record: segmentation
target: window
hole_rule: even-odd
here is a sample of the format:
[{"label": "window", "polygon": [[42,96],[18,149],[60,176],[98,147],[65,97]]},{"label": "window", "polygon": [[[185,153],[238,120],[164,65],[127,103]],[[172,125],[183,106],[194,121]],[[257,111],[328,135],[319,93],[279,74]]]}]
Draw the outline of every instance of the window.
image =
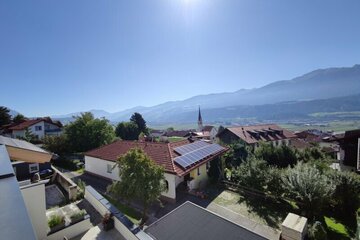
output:
[{"label": "window", "polygon": [[41,131],[42,130],[42,126],[35,126],[35,131]]},{"label": "window", "polygon": [[107,164],[107,173],[112,173],[112,165],[111,164]]},{"label": "window", "polygon": [[165,181],[165,188],[168,193],[169,190],[169,183],[166,179]]},{"label": "window", "polygon": [[39,164],[37,163],[33,163],[35,164],[29,164],[29,171],[30,173],[34,173],[39,171]]},{"label": "window", "polygon": [[197,174],[199,177],[200,173],[200,168],[201,167],[197,168]]}]

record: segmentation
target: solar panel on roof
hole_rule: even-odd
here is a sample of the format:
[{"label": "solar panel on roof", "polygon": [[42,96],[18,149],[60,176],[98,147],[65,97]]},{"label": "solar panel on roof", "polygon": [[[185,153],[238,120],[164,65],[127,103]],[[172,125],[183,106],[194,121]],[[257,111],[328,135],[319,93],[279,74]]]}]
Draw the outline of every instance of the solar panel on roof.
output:
[{"label": "solar panel on roof", "polygon": [[187,153],[187,154],[182,155],[175,158],[174,161],[178,164],[183,168],[185,169],[197,163],[207,157],[214,154],[219,152],[224,149],[224,148],[217,144],[207,144],[207,146],[198,149]]},{"label": "solar panel on roof", "polygon": [[188,144],[178,147],[174,148],[174,150],[178,153],[182,155],[186,154],[192,151],[194,151],[200,148],[205,147],[210,144],[203,141],[199,141],[192,143]]}]

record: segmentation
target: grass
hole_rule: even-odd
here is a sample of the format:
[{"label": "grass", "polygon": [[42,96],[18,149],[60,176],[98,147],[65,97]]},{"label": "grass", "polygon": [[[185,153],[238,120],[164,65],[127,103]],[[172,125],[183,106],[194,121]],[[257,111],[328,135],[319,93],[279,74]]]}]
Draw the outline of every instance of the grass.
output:
[{"label": "grass", "polygon": [[293,212],[296,213],[298,209],[295,203],[291,203],[284,201],[277,201],[269,199],[265,199],[260,197],[256,197],[248,195],[241,193],[234,192],[227,190],[225,190],[217,196],[213,201],[215,203],[229,209],[250,219],[261,224],[264,224],[277,229],[280,229],[281,224],[289,212]]},{"label": "grass", "polygon": [[76,173],[83,174],[85,170],[85,168],[81,168],[81,169],[76,170]]},{"label": "grass", "polygon": [[184,139],[186,138],[180,137],[170,137],[166,139],[170,142],[176,142]]},{"label": "grass", "polygon": [[354,120],[352,121],[329,121],[329,122],[319,126],[320,125],[314,125],[294,124],[278,124],[281,126],[287,129],[294,131],[310,129],[315,128],[324,131],[329,131],[329,130],[337,132],[338,131],[344,131],[349,130],[356,129],[360,128],[360,121]]},{"label": "grass", "polygon": [[122,203],[108,196],[105,196],[108,201],[112,204],[121,212],[129,218],[133,223],[138,224],[140,223],[141,218],[141,214],[137,211],[129,206]]},{"label": "grass", "polygon": [[316,117],[326,117],[330,116],[341,117],[360,117],[360,111],[354,111],[350,112],[320,112],[309,114],[309,116]]},{"label": "grass", "polygon": [[348,231],[346,226],[341,223],[336,221],[334,218],[328,217],[324,216],[326,217],[324,217],[327,228],[328,229],[329,239],[351,239],[351,237]]}]

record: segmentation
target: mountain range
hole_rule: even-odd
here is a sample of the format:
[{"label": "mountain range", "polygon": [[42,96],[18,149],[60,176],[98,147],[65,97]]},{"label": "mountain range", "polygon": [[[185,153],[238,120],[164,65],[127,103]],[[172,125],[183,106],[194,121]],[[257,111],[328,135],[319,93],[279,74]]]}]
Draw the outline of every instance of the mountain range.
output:
[{"label": "mountain range", "polygon": [[[360,111],[360,65],[354,65],[353,67],[331,68],[316,70],[290,80],[277,81],[259,88],[249,89],[243,89],[233,92],[208,94],[195,96],[181,101],[172,101],[149,107],[137,107],[113,113],[110,113],[103,110],[89,110],[97,117],[104,117],[113,122],[127,121],[133,112],[140,112],[148,122],[156,124],[167,123],[190,123],[196,121],[196,111],[200,105],[205,120],[210,122],[219,121],[231,121],[232,119],[247,118],[262,120],[292,119],[307,116],[312,113],[321,112]],[[69,121],[72,117],[81,114],[78,112],[65,115],[51,116],[64,121]]]}]

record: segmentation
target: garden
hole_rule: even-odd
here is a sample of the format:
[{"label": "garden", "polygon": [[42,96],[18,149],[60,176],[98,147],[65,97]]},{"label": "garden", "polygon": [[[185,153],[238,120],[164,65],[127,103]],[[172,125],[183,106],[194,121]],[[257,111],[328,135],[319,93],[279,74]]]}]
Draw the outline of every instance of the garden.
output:
[{"label": "garden", "polygon": [[292,212],[307,217],[309,221],[309,239],[350,239],[355,237],[357,228],[356,213],[359,207],[360,179],[357,174],[350,172],[341,172],[333,170],[329,167],[331,160],[316,146],[302,150],[297,150],[287,146],[274,146],[270,144],[263,143],[255,150],[240,143],[230,144],[230,149],[222,158],[220,162],[223,166],[225,178],[225,186],[237,194],[230,204],[229,199],[219,196],[215,201],[221,205],[228,204],[231,209],[272,227],[278,228],[288,212]]}]

